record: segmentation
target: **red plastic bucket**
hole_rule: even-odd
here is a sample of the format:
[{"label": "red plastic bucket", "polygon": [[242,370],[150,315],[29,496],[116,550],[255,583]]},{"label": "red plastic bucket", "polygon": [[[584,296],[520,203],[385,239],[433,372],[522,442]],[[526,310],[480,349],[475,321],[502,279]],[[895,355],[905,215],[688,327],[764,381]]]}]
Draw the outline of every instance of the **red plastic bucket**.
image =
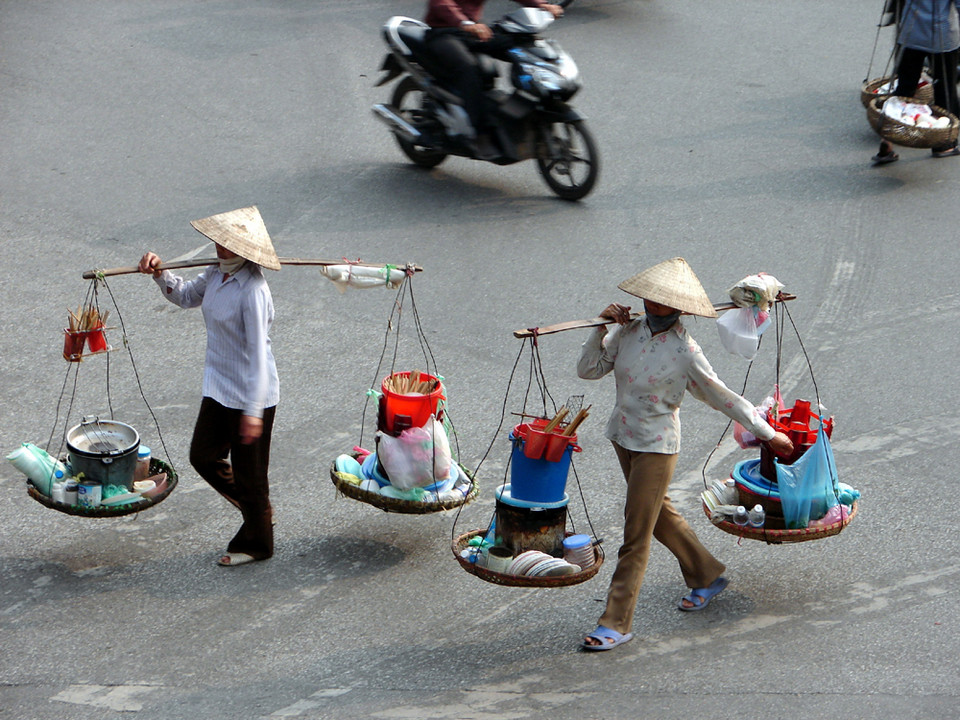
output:
[{"label": "red plastic bucket", "polygon": [[[787,435],[794,444],[794,451],[786,456],[774,454],[765,443],[761,445],[761,462],[760,469],[762,476],[776,483],[777,478],[773,458],[782,464],[791,464],[797,461],[816,441],[819,420],[817,415],[811,412],[810,402],[798,399],[792,408],[780,412],[777,419],[768,416],[767,420],[774,429]],[[833,418],[823,419],[823,428],[828,438],[832,436]]]},{"label": "red plastic bucket", "polygon": [[[440,400],[445,399],[442,384],[438,383],[435,389],[428,394],[415,393],[407,394],[397,393],[387,387],[390,377],[409,377],[411,372],[399,372],[387,377],[383,380],[381,388],[383,395],[382,406],[383,410],[380,429],[385,432],[392,433],[398,433],[404,429],[411,427],[421,427],[426,424],[432,414],[436,414]],[[426,373],[420,373],[418,380],[423,381],[436,381],[435,377]]]}]

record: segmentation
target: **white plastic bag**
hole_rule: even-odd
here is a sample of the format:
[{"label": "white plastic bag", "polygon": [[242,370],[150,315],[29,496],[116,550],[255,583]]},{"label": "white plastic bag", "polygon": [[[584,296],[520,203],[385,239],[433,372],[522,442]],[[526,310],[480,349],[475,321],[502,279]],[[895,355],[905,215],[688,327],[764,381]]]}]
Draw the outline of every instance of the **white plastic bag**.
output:
[{"label": "white plastic bag", "polygon": [[342,265],[320,266],[320,273],[335,283],[341,292],[345,292],[348,287],[359,288],[363,289],[377,287],[385,287],[389,289],[397,289],[405,276],[405,270],[386,266],[380,267],[374,267],[359,265],[344,264]]},{"label": "white plastic bag", "polygon": [[751,361],[757,353],[759,342],[759,334],[754,309],[749,307],[730,309],[717,319],[717,326],[721,341],[728,352],[739,355]]},{"label": "white plastic bag", "polygon": [[449,476],[451,459],[448,439],[442,424],[433,415],[422,428],[407,428],[397,437],[382,433],[378,434],[378,457],[392,486],[401,490],[430,485]]}]

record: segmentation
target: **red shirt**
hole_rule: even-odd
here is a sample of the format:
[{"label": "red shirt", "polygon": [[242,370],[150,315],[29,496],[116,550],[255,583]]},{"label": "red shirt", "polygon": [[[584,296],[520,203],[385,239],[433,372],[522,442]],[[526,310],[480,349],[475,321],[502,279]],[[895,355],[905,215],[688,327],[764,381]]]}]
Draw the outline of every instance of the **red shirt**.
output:
[{"label": "red shirt", "polygon": [[[426,16],[423,21],[431,27],[459,27],[463,21],[481,22],[484,0],[429,0]],[[514,0],[524,6],[541,8],[547,3],[543,0]]]}]

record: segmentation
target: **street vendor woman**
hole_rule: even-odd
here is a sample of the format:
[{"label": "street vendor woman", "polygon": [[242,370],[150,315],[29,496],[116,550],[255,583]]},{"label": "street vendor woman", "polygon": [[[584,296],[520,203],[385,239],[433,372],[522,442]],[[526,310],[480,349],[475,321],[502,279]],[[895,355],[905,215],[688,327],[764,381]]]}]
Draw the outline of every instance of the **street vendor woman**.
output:
[{"label": "street vendor woman", "polygon": [[191,465],[211,486],[242,513],[242,525],[218,561],[223,566],[233,566],[270,558],[274,551],[272,509],[269,497],[268,470],[272,428],[279,395],[279,381],[268,334],[274,317],[272,297],[261,267],[278,270],[281,266],[256,206],[217,215],[190,223],[215,243],[219,263],[207,266],[197,278],[188,281],[166,270],[158,270],[162,260],[150,251],[141,258],[138,270],[152,275],[167,300],[183,308],[201,307],[206,328],[207,342],[200,408],[189,452]]},{"label": "street vendor woman", "polygon": [[677,604],[681,611],[699,611],[726,587],[725,566],[702,545],[691,527],[673,506],[667,494],[680,448],[679,410],[685,391],[743,425],[778,454],[787,454],[793,445],[785,434],[774,431],[752,404],[726,387],[682,324],[681,312],[713,318],[717,315],[697,277],[683,258],[674,258],[648,269],[621,283],[619,288],[643,300],[645,314],[631,320],[629,307],[613,302],[600,315],[617,323],[609,333],[606,325],[597,327],[583,345],[577,372],[583,379],[598,379],[613,371],[616,381],[616,404],[606,428],[606,437],[611,440],[626,481],[623,541],[608,592],[607,604],[595,630],[580,643],[585,650],[608,650],[632,639],[632,620],[654,537],[676,556],[689,593]]}]

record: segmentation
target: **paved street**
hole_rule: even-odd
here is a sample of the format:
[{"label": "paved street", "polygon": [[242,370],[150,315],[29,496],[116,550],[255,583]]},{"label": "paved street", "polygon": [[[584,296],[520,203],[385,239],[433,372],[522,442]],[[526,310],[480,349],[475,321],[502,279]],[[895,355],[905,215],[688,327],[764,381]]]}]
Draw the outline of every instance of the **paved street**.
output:
[{"label": "paved street", "polygon": [[[938,720],[956,717],[960,692],[960,631],[954,602],[960,589],[956,369],[960,299],[956,283],[959,159],[931,159],[927,150],[901,148],[899,163],[870,167],[877,144],[857,95],[863,79],[884,74],[892,31],[882,31],[871,63],[881,2],[775,4],[770,1],[578,0],[548,32],[576,59],[585,84],[572,103],[587,116],[604,163],[596,189],[579,204],[554,199],[531,161],[504,168],[452,157],[431,172],[411,167],[369,108],[390,93],[374,86],[384,50],[379,28],[394,13],[422,17],[424,0],[0,1],[0,435],[4,456],[26,441],[45,446],[87,413],[131,423],[179,469],[180,485],[162,504],[134,516],[88,520],[49,510],[27,496],[23,476],[8,462],[0,463],[0,720],[138,720],[493,719],[884,718]],[[779,375],[784,400],[819,398],[836,420],[833,445],[841,480],[863,492],[860,513],[839,537],[772,546],[719,532],[700,510],[704,478],[722,477],[749,454],[723,434],[727,419],[689,397],[683,408],[683,446],[670,496],[727,569],[730,587],[700,614],[676,611],[684,584],[672,555],[655,545],[638,604],[632,642],[607,654],[577,651],[601,612],[621,533],[623,481],[603,429],[614,398],[613,380],[579,381],[575,365],[586,330],[542,337],[537,346],[547,388],[558,404],[577,394],[594,407],[580,431],[571,516],[604,540],[608,560],[593,580],[563,589],[500,588],[464,572],[450,553],[451,538],[489,523],[509,454],[508,427],[523,406],[531,354],[512,331],[596,315],[611,301],[630,302],[617,283],[674,255],[686,257],[716,303],[738,279],[761,270],[774,274],[796,296],[782,347],[767,336],[747,380],[746,396],[759,404]],[[267,274],[277,311],[272,337],[282,387],[271,460],[271,493],[276,512],[276,555],[267,562],[229,569],[215,563],[239,517],[188,465],[188,446],[200,398],[205,331],[199,311],[177,310],[144,275],[111,277],[98,300],[127,331],[109,335],[118,351],[82,362],[75,387],[60,353],[67,310],[81,305],[91,288],[82,271],[133,265],[148,248],[166,259],[211,253],[189,221],[256,204],[280,256],[418,264],[414,308],[446,386],[462,465],[478,471],[481,496],[458,514],[394,515],[336,494],[328,466],[360,441],[372,446],[375,418],[364,393],[388,373],[394,345],[379,366],[396,293],[381,289],[339,291],[312,267]],[[687,324],[722,378],[740,391],[748,364],[723,350],[712,320]],[[397,370],[423,363],[409,304],[398,328]],[[514,5],[490,0],[485,15],[492,19]]]}]

